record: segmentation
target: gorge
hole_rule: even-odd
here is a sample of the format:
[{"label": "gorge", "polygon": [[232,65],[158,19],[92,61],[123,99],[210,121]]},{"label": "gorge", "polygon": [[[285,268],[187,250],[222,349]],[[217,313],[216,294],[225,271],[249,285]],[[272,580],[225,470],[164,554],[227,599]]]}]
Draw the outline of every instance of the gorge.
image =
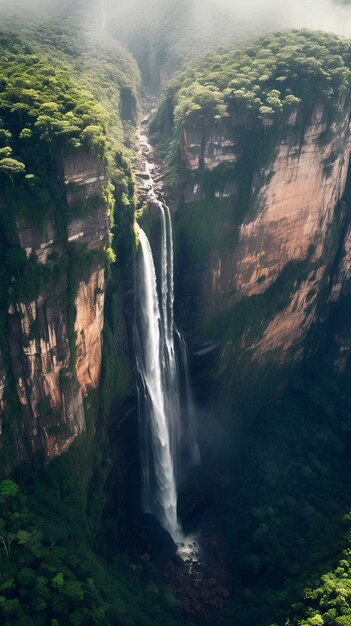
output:
[{"label": "gorge", "polygon": [[[304,30],[280,31],[238,41],[227,40],[203,54],[203,40],[193,40],[175,55],[176,44],[185,40],[173,26],[182,23],[172,2],[160,22],[165,38],[150,33],[124,6],[125,35],[109,4],[58,6],[30,19],[5,13],[0,35],[0,266],[2,297],[0,305],[0,613],[3,626],[92,624],[150,626],[277,626],[348,626],[351,614],[350,491],[351,393],[350,366],[351,42],[336,35]],[[194,46],[199,57],[184,65]],[[144,37],[133,40],[133,28]]]}]

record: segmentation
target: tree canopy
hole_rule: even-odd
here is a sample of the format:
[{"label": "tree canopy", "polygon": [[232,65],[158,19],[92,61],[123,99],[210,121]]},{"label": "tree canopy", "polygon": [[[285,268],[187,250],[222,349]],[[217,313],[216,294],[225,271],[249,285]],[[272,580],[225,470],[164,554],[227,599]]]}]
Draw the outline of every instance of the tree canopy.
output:
[{"label": "tree canopy", "polygon": [[[242,48],[235,47],[210,54],[203,62],[180,73],[166,92],[165,99],[174,111],[174,119],[177,126],[181,126],[201,116],[212,119],[218,119],[246,112],[252,112],[259,117],[273,116],[279,113],[286,111],[301,103],[309,106],[335,100],[349,93],[351,82],[351,42],[335,35],[304,30],[293,30],[265,36]],[[165,104],[160,107],[160,116]]]}]

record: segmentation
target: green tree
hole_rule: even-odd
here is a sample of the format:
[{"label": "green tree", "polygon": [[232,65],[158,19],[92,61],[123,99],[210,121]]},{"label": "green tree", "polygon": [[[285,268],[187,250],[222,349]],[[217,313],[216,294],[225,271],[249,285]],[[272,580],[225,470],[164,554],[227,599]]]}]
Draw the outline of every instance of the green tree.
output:
[{"label": "green tree", "polygon": [[0,172],[5,174],[10,177],[12,184],[14,181],[14,176],[25,172],[25,165],[21,162],[15,159],[11,158],[2,158],[0,161]]}]

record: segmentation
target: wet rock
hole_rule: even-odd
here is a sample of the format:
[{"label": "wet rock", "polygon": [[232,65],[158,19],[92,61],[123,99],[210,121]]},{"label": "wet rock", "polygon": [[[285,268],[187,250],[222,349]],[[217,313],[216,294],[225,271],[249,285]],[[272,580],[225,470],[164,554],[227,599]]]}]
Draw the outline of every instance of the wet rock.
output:
[{"label": "wet rock", "polygon": [[177,554],[176,553],[173,557],[173,563],[180,567],[184,567],[185,563],[181,557]]},{"label": "wet rock", "polygon": [[142,516],[142,523],[146,541],[148,547],[148,551],[154,561],[173,557],[177,551],[177,546],[169,532],[162,527],[158,519],[151,514],[147,513]]},{"label": "wet rock", "polygon": [[144,172],[136,172],[137,179],[138,178],[145,180],[149,180],[150,177],[148,173]]}]

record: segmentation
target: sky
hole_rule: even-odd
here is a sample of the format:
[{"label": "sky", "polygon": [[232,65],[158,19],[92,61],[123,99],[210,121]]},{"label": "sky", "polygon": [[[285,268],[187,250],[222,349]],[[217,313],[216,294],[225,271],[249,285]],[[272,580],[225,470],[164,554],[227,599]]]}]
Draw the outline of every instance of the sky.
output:
[{"label": "sky", "polygon": [[[344,35],[351,36],[351,1],[347,0],[343,3],[336,0],[204,0],[200,2],[193,0],[194,10],[194,24],[201,15],[202,21],[206,10],[210,16],[213,8],[227,15],[231,19],[245,22],[249,21],[264,25],[271,24],[272,28],[293,27],[305,27],[336,32]],[[134,10],[135,15],[151,13],[157,15],[157,8],[170,4],[169,0],[103,0],[108,12],[119,14]]]},{"label": "sky", "polygon": [[[288,2],[279,3],[274,0],[270,0],[273,10],[275,4],[278,11],[279,5],[283,6],[284,13],[283,17],[287,27],[304,27],[335,32],[347,36],[351,36],[351,3],[344,4],[333,2],[330,0],[295,0]],[[247,0],[251,4],[252,0]]]},{"label": "sky", "polygon": [[9,10],[13,14],[25,11],[46,15],[51,12],[55,12],[66,6],[67,8],[79,3],[88,6],[90,1],[95,12],[99,13],[99,7],[104,3],[107,23],[116,20],[123,29],[123,20],[121,16],[135,15],[138,20],[142,15],[147,23],[150,19],[157,20],[167,6],[178,6],[183,3],[188,5],[190,1],[191,7],[187,14],[192,22],[191,27],[196,31],[197,24],[203,25],[208,14],[210,28],[214,13],[223,16],[223,27],[228,31],[231,23],[246,24],[250,27],[269,29],[292,27],[305,27],[335,32],[339,34],[351,37],[351,0],[200,0],[178,0],[120,0],[69,0],[13,0],[0,0],[0,20]]},{"label": "sky", "polygon": [[[330,31],[351,37],[351,1],[344,4],[331,0],[205,0],[201,2],[200,11],[204,10],[206,5],[215,7],[231,16],[233,20],[237,19],[264,25],[271,24],[272,28],[301,27]],[[142,6],[143,0],[137,3]]]}]

